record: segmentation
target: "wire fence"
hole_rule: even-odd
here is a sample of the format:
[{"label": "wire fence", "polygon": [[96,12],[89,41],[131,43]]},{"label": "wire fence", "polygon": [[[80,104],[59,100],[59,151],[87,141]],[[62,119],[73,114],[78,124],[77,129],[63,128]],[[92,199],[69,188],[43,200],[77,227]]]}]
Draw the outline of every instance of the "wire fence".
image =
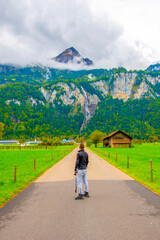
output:
[{"label": "wire fence", "polygon": [[5,201],[12,195],[17,192],[21,189],[25,188],[25,186],[29,184],[57,162],[62,159],[72,151],[76,147],[69,147],[70,148],[60,149],[54,147],[50,147],[46,149],[41,147],[35,148],[31,148],[25,147],[20,149],[18,148],[14,149],[10,148],[1,149],[0,154],[0,205]]},{"label": "wire fence", "polygon": [[[0,145],[0,150],[37,150],[42,149],[40,150],[44,149],[46,150],[53,149],[57,149],[57,146],[47,146],[49,145],[45,146],[38,146],[32,145],[28,146],[24,146],[14,145],[16,146],[12,145],[8,146]],[[63,149],[63,146],[62,147]],[[72,150],[72,147],[71,148]]]},{"label": "wire fence", "polygon": [[135,153],[134,156],[131,151],[129,155],[129,151],[125,154],[124,152],[123,154],[115,151],[115,148],[112,152],[112,149],[98,148],[93,148],[91,147],[90,149],[107,161],[118,168],[122,170],[126,173],[134,177],[135,176],[139,179],[145,180],[145,182],[149,182],[157,184],[158,183],[160,189],[160,157],[150,156],[145,157],[145,152],[142,160],[138,156],[138,152],[137,154],[137,158]]}]

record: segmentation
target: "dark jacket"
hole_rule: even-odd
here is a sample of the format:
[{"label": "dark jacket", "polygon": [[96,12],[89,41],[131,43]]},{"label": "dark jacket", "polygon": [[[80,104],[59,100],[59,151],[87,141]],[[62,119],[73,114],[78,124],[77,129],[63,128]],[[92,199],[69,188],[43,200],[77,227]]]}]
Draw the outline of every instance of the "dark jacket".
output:
[{"label": "dark jacket", "polygon": [[83,150],[79,150],[77,154],[77,157],[75,167],[75,171],[78,169],[82,170],[87,168],[87,166],[89,161],[88,160],[88,154]]}]

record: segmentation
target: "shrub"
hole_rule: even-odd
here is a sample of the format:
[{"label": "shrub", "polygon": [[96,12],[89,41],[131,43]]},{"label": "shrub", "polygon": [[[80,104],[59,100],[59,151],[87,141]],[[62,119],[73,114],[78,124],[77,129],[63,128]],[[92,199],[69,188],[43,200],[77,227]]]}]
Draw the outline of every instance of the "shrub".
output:
[{"label": "shrub", "polygon": [[92,140],[90,139],[89,138],[86,142],[86,146],[89,147],[92,145]]}]

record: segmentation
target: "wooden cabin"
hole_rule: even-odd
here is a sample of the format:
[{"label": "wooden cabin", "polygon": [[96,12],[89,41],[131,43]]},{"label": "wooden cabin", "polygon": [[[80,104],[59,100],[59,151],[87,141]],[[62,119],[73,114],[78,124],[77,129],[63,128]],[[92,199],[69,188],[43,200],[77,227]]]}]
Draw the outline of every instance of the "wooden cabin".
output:
[{"label": "wooden cabin", "polygon": [[103,147],[105,147],[109,146],[113,148],[129,148],[132,146],[131,139],[132,141],[132,137],[129,136],[129,135],[124,132],[120,130],[116,131],[110,134],[104,138],[103,139]]}]

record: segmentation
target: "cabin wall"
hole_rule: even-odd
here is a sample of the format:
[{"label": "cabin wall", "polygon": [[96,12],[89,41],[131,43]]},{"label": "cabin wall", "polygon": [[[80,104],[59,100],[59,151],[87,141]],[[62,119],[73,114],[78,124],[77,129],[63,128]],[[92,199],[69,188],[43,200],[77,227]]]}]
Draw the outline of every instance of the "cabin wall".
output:
[{"label": "cabin wall", "polygon": [[129,148],[130,144],[125,143],[121,144],[123,143],[119,144],[121,143],[114,143],[113,145],[112,143],[112,148]]}]

